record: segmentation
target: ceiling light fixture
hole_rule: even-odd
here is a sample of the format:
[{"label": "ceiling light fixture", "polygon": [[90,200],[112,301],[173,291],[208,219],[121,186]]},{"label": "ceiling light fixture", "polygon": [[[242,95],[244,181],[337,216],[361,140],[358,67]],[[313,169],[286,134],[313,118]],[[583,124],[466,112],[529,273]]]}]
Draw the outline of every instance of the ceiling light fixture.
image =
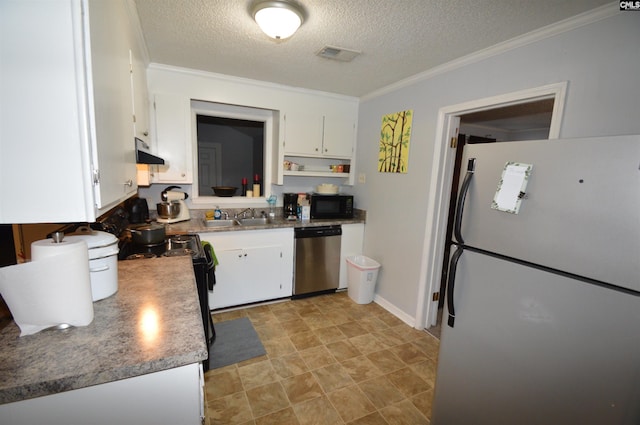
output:
[{"label": "ceiling light fixture", "polygon": [[253,8],[253,15],[254,19],[265,34],[277,40],[285,39],[293,35],[304,21],[303,12],[295,4],[285,1],[280,1],[267,1],[259,3]]}]

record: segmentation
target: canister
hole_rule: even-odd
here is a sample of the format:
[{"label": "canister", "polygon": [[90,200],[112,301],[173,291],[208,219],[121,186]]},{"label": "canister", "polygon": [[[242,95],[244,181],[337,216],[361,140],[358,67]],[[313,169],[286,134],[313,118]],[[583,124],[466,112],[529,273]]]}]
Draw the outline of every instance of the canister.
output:
[{"label": "canister", "polygon": [[66,240],[83,239],[88,245],[90,277],[92,293],[93,302],[109,297],[118,291],[118,279],[117,256],[119,251],[118,244],[118,239],[113,235],[106,232],[96,231],[84,226],[79,228],[76,232],[65,237]]}]

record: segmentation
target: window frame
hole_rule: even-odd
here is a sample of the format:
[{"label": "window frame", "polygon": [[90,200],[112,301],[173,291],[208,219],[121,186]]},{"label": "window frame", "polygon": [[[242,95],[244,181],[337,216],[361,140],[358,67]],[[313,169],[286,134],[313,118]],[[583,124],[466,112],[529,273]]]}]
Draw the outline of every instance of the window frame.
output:
[{"label": "window frame", "polygon": [[272,174],[272,159],[275,153],[274,132],[274,121],[277,111],[252,107],[197,100],[191,99],[191,112],[192,135],[193,169],[198,170],[199,157],[198,150],[197,116],[202,115],[260,122],[264,123],[264,148],[263,163],[264,176],[262,176],[261,197],[249,198],[240,196],[226,197],[199,194],[199,177],[197,172],[193,172],[192,194],[191,198],[192,204],[201,207],[227,206],[232,207],[236,205],[263,205],[271,194]]}]

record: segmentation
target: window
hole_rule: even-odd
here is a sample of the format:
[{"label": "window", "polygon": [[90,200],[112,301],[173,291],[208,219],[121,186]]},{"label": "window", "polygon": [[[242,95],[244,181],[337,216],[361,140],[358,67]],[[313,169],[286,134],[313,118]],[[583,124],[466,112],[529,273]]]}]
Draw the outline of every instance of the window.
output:
[{"label": "window", "polygon": [[[253,176],[258,174],[262,183],[260,197],[262,201],[270,194],[270,162],[272,147],[273,119],[275,112],[270,110],[199,101],[192,101],[192,112],[194,131],[194,166],[196,170],[192,192],[194,203],[226,203],[251,202],[250,198],[242,198],[242,179],[246,177],[250,189],[253,182]],[[234,196],[221,198],[214,195],[212,186],[228,186],[238,188]]]}]

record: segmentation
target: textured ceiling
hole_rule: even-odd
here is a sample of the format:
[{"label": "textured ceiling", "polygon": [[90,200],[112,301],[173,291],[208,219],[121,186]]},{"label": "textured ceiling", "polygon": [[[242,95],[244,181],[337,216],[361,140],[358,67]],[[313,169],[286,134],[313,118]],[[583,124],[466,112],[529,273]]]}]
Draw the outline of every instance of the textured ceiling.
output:
[{"label": "textured ceiling", "polygon": [[[306,19],[299,31],[287,40],[276,42],[262,33],[249,13],[256,0],[135,0],[151,62],[354,96],[363,96],[406,78],[475,52],[611,2],[607,0],[470,0],[462,1],[440,0],[298,0],[306,15]],[[327,45],[362,51],[352,62],[341,62],[320,58],[314,54]]]}]

